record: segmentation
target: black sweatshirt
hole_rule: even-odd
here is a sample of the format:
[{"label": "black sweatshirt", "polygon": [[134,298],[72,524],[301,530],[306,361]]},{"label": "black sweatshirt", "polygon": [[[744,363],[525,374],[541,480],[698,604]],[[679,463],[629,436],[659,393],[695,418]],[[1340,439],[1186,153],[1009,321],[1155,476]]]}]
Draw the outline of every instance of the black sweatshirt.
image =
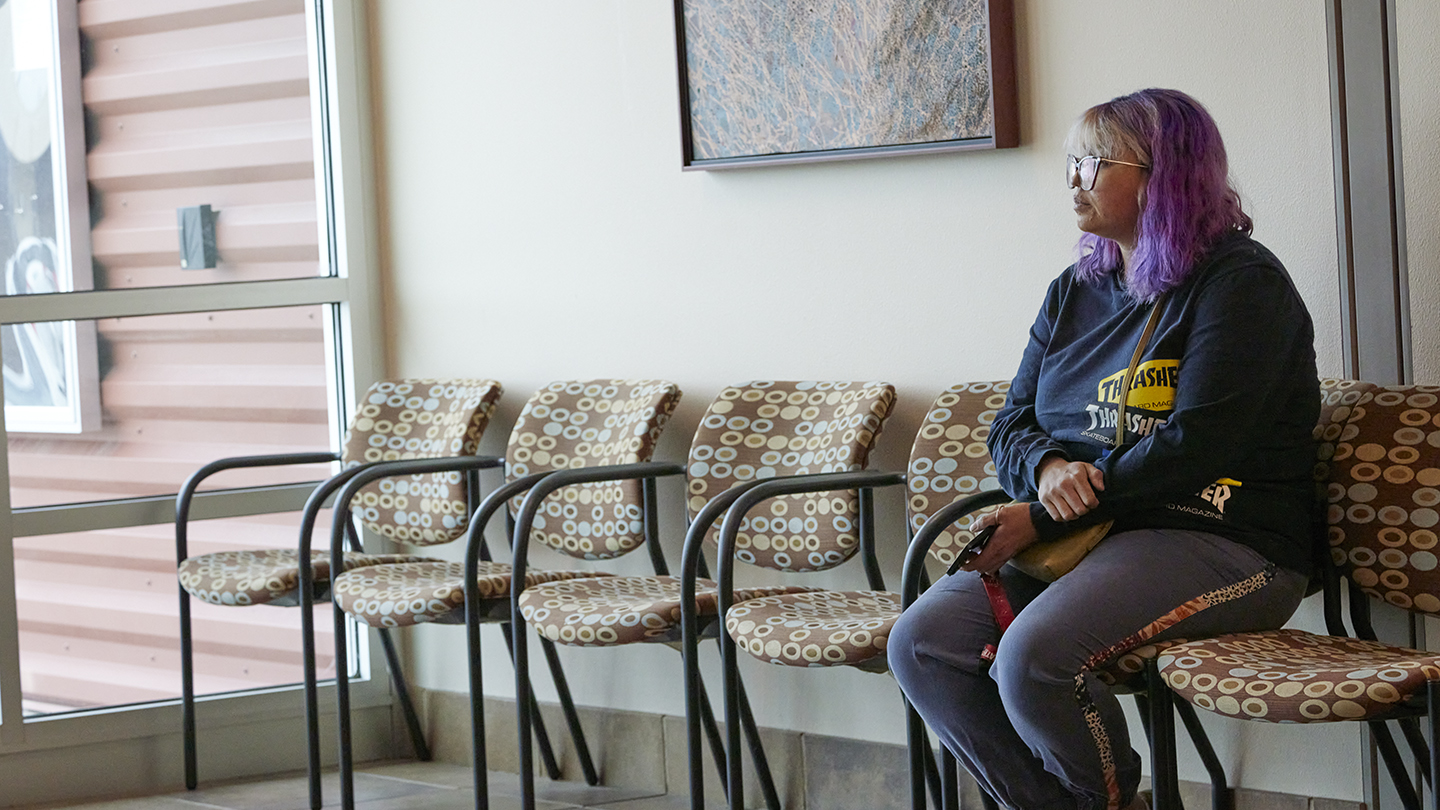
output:
[{"label": "black sweatshirt", "polygon": [[[1051,284],[1003,408],[987,440],[1003,489],[1017,500],[1031,501],[1031,516],[1042,541],[1080,527],[1114,518],[1116,531],[1139,528],[1175,528],[1210,532],[1245,544],[1280,566],[1303,573],[1310,572],[1315,451],[1312,432],[1318,416],[1319,398],[1311,319],[1286,270],[1268,249],[1238,232],[1222,238],[1188,280],[1165,298],[1157,327],[1140,361],[1128,400],[1124,446],[1112,451],[1119,387],[1152,308],[1131,298],[1114,272],[1101,282],[1079,282],[1072,266]],[[1037,465],[1051,453],[1094,464],[1105,475],[1097,509],[1069,523],[1055,522],[1037,501]]]}]

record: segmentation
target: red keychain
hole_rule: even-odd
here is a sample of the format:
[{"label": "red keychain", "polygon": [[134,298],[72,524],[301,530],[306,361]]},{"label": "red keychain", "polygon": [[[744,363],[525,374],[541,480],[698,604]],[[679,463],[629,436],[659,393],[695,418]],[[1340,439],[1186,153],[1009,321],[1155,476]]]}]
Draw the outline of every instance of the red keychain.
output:
[{"label": "red keychain", "polygon": [[[999,578],[995,574],[985,573],[980,576],[999,630],[1002,636],[1014,620],[1014,613]],[[947,575],[953,575],[964,565],[974,560],[982,552],[998,528],[998,524],[992,524],[979,531],[967,546],[961,550],[947,571]],[[996,644],[987,644],[981,654],[982,663],[988,665],[995,659],[997,648]]]}]

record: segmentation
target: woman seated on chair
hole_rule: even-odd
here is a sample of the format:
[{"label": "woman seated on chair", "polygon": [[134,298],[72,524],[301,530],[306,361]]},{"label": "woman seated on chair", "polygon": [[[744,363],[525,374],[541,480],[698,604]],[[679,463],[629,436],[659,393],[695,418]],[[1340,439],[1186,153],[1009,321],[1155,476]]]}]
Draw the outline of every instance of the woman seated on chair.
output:
[{"label": "woman seated on chair", "polygon": [[[1200,104],[1180,91],[1151,89],[1120,97],[1084,112],[1067,137],[1067,177],[1080,230],[1079,260],[1051,283],[988,443],[1003,490],[1018,501],[980,519],[976,527],[997,526],[987,546],[957,574],[943,578],[900,618],[888,645],[891,668],[915,708],[985,791],[1006,807],[1023,809],[1144,807],[1136,793],[1141,771],[1117,698],[1092,676],[1092,669],[1142,642],[1281,627],[1305,594],[1310,558],[1315,422],[1320,404],[1311,319],[1281,262],[1251,237],[1252,222],[1229,183],[1226,153],[1214,121]],[[1018,551],[1112,519],[1111,533],[1070,572],[1048,585],[1005,565]],[[980,574],[997,574],[1016,617],[1002,637]],[[1116,407],[1130,366],[1135,366],[1124,409]],[[1116,446],[1117,410],[1123,415],[1123,440]],[[994,663],[981,662],[990,644]]]}]

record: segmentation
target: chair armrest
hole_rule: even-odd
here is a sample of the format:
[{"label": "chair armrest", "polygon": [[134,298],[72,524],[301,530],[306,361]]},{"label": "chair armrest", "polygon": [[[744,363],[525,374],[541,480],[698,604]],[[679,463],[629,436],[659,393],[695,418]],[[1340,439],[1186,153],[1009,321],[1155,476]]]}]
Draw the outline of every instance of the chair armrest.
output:
[{"label": "chair armrest", "polygon": [[1002,490],[993,490],[966,497],[948,504],[940,509],[926,521],[909,545],[902,574],[902,606],[906,608],[918,598],[920,576],[924,569],[926,555],[941,532],[966,516],[982,508],[1000,504],[1011,500],[1010,496]]},{"label": "chair armrest", "polygon": [[519,597],[523,591],[525,572],[528,560],[528,540],[536,514],[546,497],[562,488],[574,484],[643,479],[654,479],[659,477],[684,474],[684,465],[666,462],[643,462],[631,464],[561,470],[545,474],[542,480],[531,487],[522,504],[514,527],[512,541],[512,579],[511,592],[512,622],[518,627],[524,626],[519,611]]},{"label": "chair armrest", "polygon": [[[457,471],[469,471],[503,466],[503,459],[492,456],[454,456],[450,457],[375,462],[348,470],[327,482],[322,488],[328,488],[335,479],[344,478],[335,499],[331,533],[332,576],[338,576],[341,570],[346,523],[349,517],[350,503],[363,487],[377,480],[395,476]],[[310,541],[308,533],[300,538],[299,552],[302,570],[307,569]]]},{"label": "chair armrest", "polygon": [[338,452],[308,452],[232,457],[216,460],[201,467],[185,481],[176,497],[175,514],[177,566],[188,558],[188,525],[192,502],[200,484],[209,477],[223,471],[233,469],[320,463],[337,461],[340,457]]},{"label": "chair armrest", "polygon": [[726,512],[720,532],[717,568],[719,615],[723,617],[732,604],[734,544],[740,525],[750,510],[763,501],[781,495],[853,489],[864,489],[903,484],[907,481],[904,473],[876,471],[852,471],[848,472],[812,474],[769,479],[749,488],[738,496]]},{"label": "chair armrest", "polygon": [[466,536],[465,571],[464,587],[466,599],[467,613],[477,607],[479,602],[475,587],[481,553],[485,547],[484,532],[489,522],[509,499],[532,488],[552,472],[548,471],[530,474],[505,484],[486,497],[471,516]]}]

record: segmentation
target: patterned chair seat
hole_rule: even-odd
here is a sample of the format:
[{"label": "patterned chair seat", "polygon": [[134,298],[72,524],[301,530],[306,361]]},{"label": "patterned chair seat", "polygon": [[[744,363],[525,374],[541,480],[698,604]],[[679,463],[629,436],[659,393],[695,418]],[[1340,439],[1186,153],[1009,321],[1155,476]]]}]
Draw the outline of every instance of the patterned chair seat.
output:
[{"label": "patterned chair seat", "polygon": [[882,672],[889,670],[884,653],[889,633],[902,608],[900,595],[883,591],[815,591],[766,596],[735,604],[726,615],[726,630],[739,646],[757,658],[779,665],[808,667],[853,666],[863,670]]},{"label": "patterned chair seat", "polygon": [[[464,624],[464,562],[423,561],[354,570],[344,574],[335,581],[333,600],[342,610],[373,627],[398,627],[424,623]],[[481,600],[508,599],[510,593],[512,569],[509,564],[480,561],[477,580]],[[533,569],[526,572],[526,588],[551,581],[609,576],[602,572],[571,570],[547,570]],[[503,616],[509,617],[508,600],[503,608]]]},{"label": "patterned chair seat", "polygon": [[[681,631],[681,581],[678,577],[655,576],[651,577],[614,577],[546,583],[524,591],[519,600],[523,617],[544,637],[566,645],[588,647],[606,647],[641,642],[670,642],[679,640]],[[713,580],[697,579],[697,607],[699,616],[715,616],[718,611],[718,586]],[[735,600],[740,601],[782,593],[795,593],[811,590],[800,586],[766,586],[735,589]]]},{"label": "patterned chair seat", "polygon": [[[299,602],[298,587],[299,573],[298,552],[292,548],[217,552],[184,560],[178,567],[179,583],[190,595],[211,604],[230,606],[249,606],[266,604],[274,606],[296,606]],[[379,555],[348,552],[344,556],[346,572],[361,567],[426,561],[432,558],[407,555]],[[318,590],[327,586],[330,576],[330,556],[328,551],[311,551],[311,565]]]},{"label": "patterned chair seat", "polygon": [[1153,641],[1128,650],[1094,670],[1095,676],[1118,693],[1140,693],[1146,691],[1144,680],[1144,672],[1147,662],[1160,656],[1164,651],[1179,645],[1188,643],[1187,639],[1174,639],[1170,640]]},{"label": "patterned chair seat", "polygon": [[1163,652],[1158,663],[1167,685],[1179,695],[1200,708],[1249,719],[1280,723],[1310,723],[1377,719],[1414,713],[1406,700],[1422,690],[1427,679],[1440,679],[1440,655],[1351,638],[1318,635],[1287,629],[1219,637],[1180,645]]}]

